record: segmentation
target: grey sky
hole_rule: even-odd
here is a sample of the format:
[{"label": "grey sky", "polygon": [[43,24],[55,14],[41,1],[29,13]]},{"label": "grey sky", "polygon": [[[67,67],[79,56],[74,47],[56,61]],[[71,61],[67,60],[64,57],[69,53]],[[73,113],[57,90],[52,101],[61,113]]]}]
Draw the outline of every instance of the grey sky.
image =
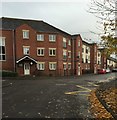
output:
[{"label": "grey sky", "polygon": [[91,0],[77,0],[77,3],[76,1],[70,2],[68,0],[64,0],[64,2],[59,0],[59,2],[49,2],[46,0],[45,1],[47,2],[36,2],[36,0],[32,2],[27,2],[27,0],[24,2],[15,2],[15,0],[12,0],[12,2],[8,2],[8,0],[2,0],[2,15],[0,16],[9,17],[20,18],[24,18],[33,19],[42,20],[63,30],[71,34],[78,34],[80,33],[83,38],[92,39],[93,41],[98,40],[98,36],[91,33],[90,31],[92,31],[96,32],[98,30],[96,29],[97,23],[96,25],[97,18],[95,17],[91,14],[86,11],[87,9],[88,11],[88,5],[90,1]]}]

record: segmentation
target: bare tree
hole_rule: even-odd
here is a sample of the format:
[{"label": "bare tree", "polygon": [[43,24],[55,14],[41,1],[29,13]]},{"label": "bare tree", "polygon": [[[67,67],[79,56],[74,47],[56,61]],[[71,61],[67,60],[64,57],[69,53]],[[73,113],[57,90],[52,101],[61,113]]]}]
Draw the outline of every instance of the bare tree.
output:
[{"label": "bare tree", "polygon": [[105,47],[105,51],[107,54],[108,55],[113,54],[111,53],[117,54],[117,0],[91,0],[89,10],[89,12],[93,14],[97,17],[99,18],[100,22],[97,23],[101,23],[102,28],[103,34],[100,34],[101,40],[102,38],[101,45],[103,45]]}]

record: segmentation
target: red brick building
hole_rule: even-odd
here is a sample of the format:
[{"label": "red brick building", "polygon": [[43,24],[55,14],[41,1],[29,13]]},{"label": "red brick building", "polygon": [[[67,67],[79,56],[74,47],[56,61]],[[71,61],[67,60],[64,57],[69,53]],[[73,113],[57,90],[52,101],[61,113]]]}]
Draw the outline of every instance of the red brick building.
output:
[{"label": "red brick building", "polygon": [[[20,75],[43,75],[54,76],[75,75],[82,75],[82,71],[83,73],[85,69],[94,71],[95,67],[94,65],[97,64],[93,61],[97,61],[97,58],[94,56],[98,53],[94,51],[96,50],[97,52],[97,47],[95,49],[95,46],[97,45],[92,44],[92,45],[87,43],[83,41],[80,35],[71,35],[43,21],[31,20],[20,19],[8,18],[1,18],[0,21],[2,25],[0,29],[0,45],[1,43],[0,50],[0,63],[2,63],[2,70],[6,70],[13,71],[17,72]],[[86,51],[86,56],[84,55],[83,50]]]}]

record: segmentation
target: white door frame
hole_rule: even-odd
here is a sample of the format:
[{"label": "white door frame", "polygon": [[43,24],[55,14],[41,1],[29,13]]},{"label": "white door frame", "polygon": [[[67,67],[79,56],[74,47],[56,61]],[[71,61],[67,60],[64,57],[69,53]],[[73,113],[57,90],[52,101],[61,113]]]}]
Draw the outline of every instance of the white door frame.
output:
[{"label": "white door frame", "polygon": [[30,75],[30,64],[28,63],[24,63],[24,75]]}]

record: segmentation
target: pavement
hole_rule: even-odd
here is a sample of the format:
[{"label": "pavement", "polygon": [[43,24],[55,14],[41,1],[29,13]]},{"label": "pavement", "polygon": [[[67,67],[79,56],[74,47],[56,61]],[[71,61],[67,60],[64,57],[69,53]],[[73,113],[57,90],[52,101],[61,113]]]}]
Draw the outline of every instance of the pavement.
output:
[{"label": "pavement", "polygon": [[93,114],[90,111],[90,103],[88,98],[92,90],[98,88],[101,83],[109,81],[115,77],[116,77],[115,73],[108,73],[110,74],[98,75],[85,75],[78,77],[71,76],[69,77],[51,77],[47,78],[43,77],[38,78],[34,77],[29,77],[21,78],[23,77],[15,78],[3,78],[2,81],[2,117],[5,118],[75,118],[80,119],[78,118],[89,119],[94,118]]}]

